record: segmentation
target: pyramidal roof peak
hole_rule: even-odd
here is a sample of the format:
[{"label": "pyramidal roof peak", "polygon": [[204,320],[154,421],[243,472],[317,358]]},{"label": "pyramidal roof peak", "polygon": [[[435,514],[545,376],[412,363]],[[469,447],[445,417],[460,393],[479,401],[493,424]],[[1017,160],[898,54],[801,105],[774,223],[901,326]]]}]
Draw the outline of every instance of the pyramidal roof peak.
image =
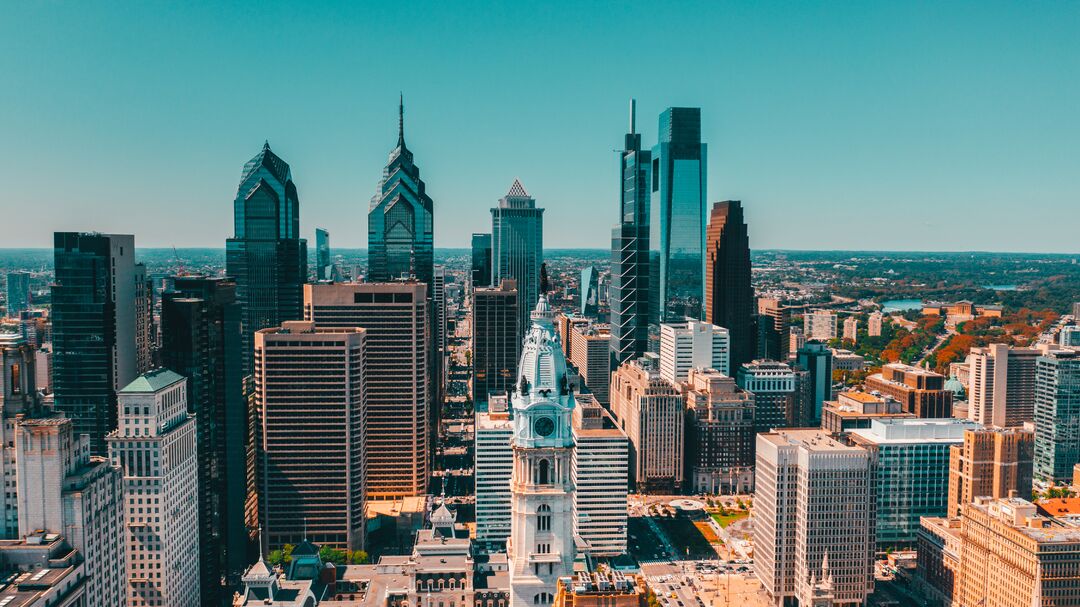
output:
[{"label": "pyramidal roof peak", "polygon": [[523,186],[518,178],[515,178],[513,183],[510,188],[507,194],[507,197],[522,197],[529,198],[530,196]]}]

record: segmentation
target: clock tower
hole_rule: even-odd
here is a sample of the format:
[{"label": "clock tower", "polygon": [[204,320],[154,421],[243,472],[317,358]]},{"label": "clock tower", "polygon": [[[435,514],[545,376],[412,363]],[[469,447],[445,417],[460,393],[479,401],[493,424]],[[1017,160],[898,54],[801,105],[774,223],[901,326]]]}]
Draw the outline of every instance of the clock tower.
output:
[{"label": "clock tower", "polygon": [[558,578],[572,575],[575,556],[573,513],[574,487],[571,478],[571,460],[574,446],[571,429],[571,416],[575,401],[567,380],[567,366],[546,298],[542,295],[531,317],[532,323],[525,337],[519,367],[519,376],[511,400],[513,412],[513,466],[511,478],[511,532],[507,547],[510,572],[511,607],[544,606],[553,604]]}]

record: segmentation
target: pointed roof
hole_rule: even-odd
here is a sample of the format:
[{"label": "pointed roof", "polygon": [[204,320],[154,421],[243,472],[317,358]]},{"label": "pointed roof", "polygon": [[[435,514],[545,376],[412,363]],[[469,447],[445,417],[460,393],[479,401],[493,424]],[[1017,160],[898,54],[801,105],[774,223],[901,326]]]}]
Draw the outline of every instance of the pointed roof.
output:
[{"label": "pointed roof", "polygon": [[283,184],[290,179],[290,170],[289,165],[272,151],[267,139],[259,154],[252,158],[249,162],[245,164],[241,180],[241,186],[260,168],[266,168],[277,180]]},{"label": "pointed roof", "polygon": [[399,134],[398,147],[405,147],[403,121],[403,93],[399,93]]},{"label": "pointed roof", "polygon": [[153,393],[179,382],[185,381],[185,377],[165,368],[160,368],[148,372],[141,375],[119,391],[121,393]]},{"label": "pointed roof", "polygon": [[519,179],[515,178],[513,183],[510,188],[506,196],[507,197],[519,197],[530,198],[530,196],[523,186]]}]

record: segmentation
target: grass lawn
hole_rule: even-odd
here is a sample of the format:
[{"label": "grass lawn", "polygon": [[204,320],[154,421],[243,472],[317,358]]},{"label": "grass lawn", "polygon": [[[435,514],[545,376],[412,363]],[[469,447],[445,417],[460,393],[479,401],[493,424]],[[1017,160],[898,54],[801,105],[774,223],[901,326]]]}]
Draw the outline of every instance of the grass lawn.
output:
[{"label": "grass lawn", "polygon": [[726,514],[715,513],[711,513],[712,518],[719,524],[721,528],[725,528],[733,522],[747,517],[750,513],[743,511],[737,512],[730,512]]}]

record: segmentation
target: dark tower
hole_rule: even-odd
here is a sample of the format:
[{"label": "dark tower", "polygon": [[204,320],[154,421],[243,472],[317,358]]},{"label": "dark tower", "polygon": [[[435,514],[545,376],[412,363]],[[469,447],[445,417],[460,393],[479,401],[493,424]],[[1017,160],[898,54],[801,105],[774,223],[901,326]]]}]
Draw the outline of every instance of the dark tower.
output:
[{"label": "dark tower", "polygon": [[744,220],[742,207],[738,200],[714,203],[707,231],[705,282],[705,320],[710,323],[727,328],[731,337],[731,369],[738,369],[741,364],[753,361],[756,347],[752,318],[754,312],[754,300],[751,282],[751,267],[747,225]]}]

